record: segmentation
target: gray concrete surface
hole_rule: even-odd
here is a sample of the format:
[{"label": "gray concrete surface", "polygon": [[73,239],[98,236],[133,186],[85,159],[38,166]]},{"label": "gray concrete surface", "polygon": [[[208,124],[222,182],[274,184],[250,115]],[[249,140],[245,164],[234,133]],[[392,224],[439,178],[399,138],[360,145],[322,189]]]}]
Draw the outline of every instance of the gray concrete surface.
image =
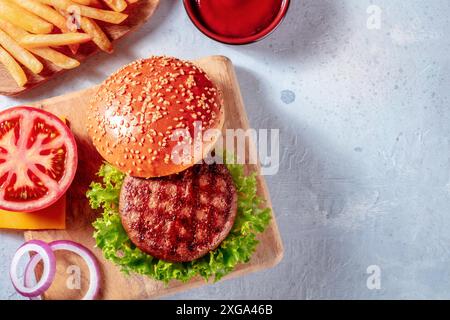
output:
[{"label": "gray concrete surface", "polygon": [[[274,269],[179,294],[172,298],[232,299],[260,298],[267,299],[291,298],[308,299],[450,298],[450,156],[450,54],[449,22],[450,2],[446,0],[419,1],[355,0],[294,0],[288,16],[280,28],[264,41],[247,46],[233,47],[214,42],[198,32],[188,19],[179,1],[163,0],[160,9],[147,25],[117,45],[115,55],[100,54],[81,66],[18,99],[0,98],[0,106],[5,107],[66,93],[97,84],[118,67],[136,58],[157,54],[173,55],[188,59],[215,54],[225,55],[234,60],[251,124],[256,128],[281,128],[281,165],[278,175],[267,177],[286,251],[284,260]],[[6,275],[12,254],[22,241],[21,232],[0,231],[0,299],[18,299]],[[379,272],[370,278],[366,268],[370,266]],[[371,281],[379,274],[379,286]]]}]

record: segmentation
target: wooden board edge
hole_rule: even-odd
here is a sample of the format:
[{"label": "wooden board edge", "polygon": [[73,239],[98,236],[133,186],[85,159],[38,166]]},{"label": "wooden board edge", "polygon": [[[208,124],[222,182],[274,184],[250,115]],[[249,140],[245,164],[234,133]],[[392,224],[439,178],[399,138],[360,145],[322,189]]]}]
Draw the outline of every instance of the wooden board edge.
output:
[{"label": "wooden board edge", "polygon": [[[262,192],[266,201],[267,207],[271,208],[272,214],[272,218],[271,224],[273,228],[276,235],[276,243],[278,248],[279,256],[276,257],[272,266],[273,267],[280,263],[283,258],[284,254],[284,248],[283,243],[277,222],[276,221],[276,217],[268,187],[266,180],[261,174],[261,167],[259,162],[256,167],[257,169],[257,178],[259,181]],[[251,128],[247,112],[240,87],[236,72],[233,63],[231,59],[225,56],[221,55],[216,55],[214,56],[206,57],[198,60],[200,61],[204,59],[213,59],[225,65],[228,70],[232,78],[232,82],[236,83],[237,85],[235,89],[235,96],[242,107],[239,111],[240,117],[244,123],[244,127]],[[255,148],[253,145],[250,147]],[[250,142],[253,144],[255,142]]]}]

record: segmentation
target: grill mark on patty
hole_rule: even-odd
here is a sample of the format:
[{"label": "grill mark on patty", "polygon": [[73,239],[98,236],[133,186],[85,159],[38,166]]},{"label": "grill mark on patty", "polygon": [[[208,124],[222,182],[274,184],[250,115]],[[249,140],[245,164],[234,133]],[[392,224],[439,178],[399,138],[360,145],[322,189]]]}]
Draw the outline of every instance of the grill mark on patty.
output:
[{"label": "grill mark on patty", "polygon": [[144,179],[132,177],[125,178],[121,191],[119,209],[123,225],[133,243],[143,251],[157,258],[168,261],[177,262],[192,261],[204,255],[213,250],[225,239],[234,223],[237,209],[237,193],[231,175],[225,165],[215,164],[211,165],[201,164],[192,167],[178,174],[160,178]]}]

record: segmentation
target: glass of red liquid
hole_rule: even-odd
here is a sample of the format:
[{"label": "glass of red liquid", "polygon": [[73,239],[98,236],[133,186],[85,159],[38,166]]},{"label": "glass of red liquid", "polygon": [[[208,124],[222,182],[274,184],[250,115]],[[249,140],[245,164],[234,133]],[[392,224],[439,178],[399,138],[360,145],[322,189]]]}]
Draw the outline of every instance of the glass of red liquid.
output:
[{"label": "glass of red liquid", "polygon": [[215,40],[223,43],[236,45],[247,44],[261,40],[271,33],[281,23],[287,12],[290,4],[290,0],[183,0],[185,8],[190,18],[196,27],[207,36]]}]

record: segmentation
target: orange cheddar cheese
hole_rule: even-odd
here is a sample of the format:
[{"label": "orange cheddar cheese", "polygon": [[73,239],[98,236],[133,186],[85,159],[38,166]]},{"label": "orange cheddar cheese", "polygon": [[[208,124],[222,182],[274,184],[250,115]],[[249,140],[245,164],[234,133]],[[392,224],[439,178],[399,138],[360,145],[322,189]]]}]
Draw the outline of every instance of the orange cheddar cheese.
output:
[{"label": "orange cheddar cheese", "polygon": [[20,212],[12,212],[0,209],[0,228],[9,229],[32,230],[61,229],[65,229],[66,205],[66,195],[64,195],[55,203],[49,207],[38,211],[28,213]]}]

